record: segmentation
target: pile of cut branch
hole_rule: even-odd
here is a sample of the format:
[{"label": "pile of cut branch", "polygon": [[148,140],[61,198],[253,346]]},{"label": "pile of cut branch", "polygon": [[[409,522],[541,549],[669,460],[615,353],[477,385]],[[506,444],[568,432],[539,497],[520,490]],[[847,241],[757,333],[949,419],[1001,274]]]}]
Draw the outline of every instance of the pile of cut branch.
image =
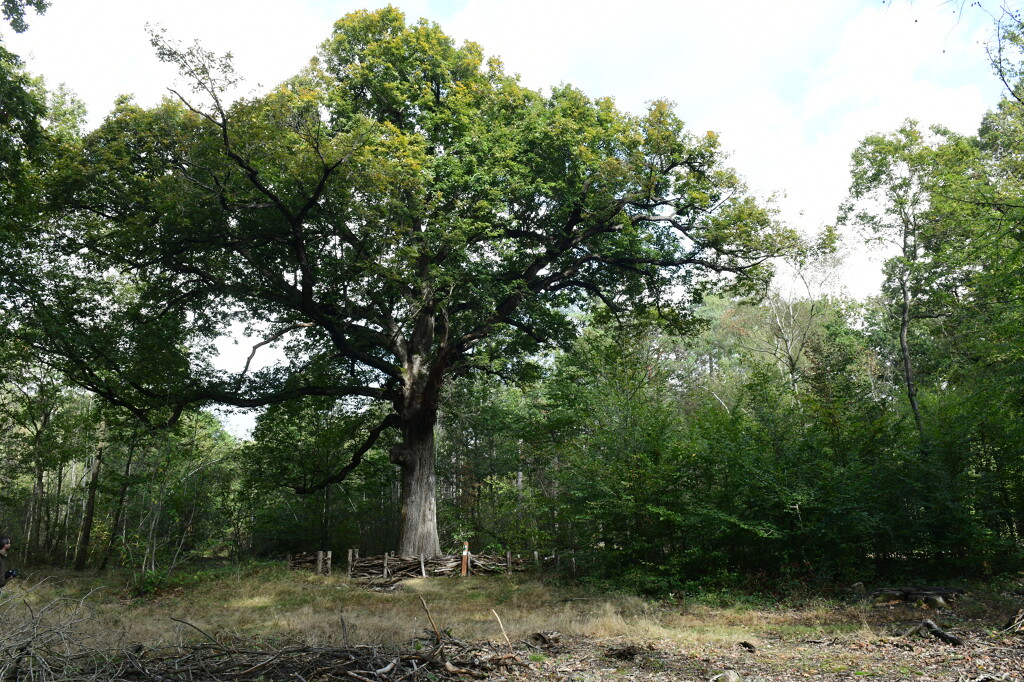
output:
[{"label": "pile of cut branch", "polygon": [[[459,554],[453,555],[442,555],[429,558],[413,556],[403,557],[388,555],[359,558],[352,561],[350,574],[352,578],[378,584],[392,584],[404,579],[439,576],[457,576],[461,574],[463,557]],[[486,555],[468,556],[468,571],[470,575],[486,575],[525,570],[524,561],[517,557]]]},{"label": "pile of cut branch", "polygon": [[272,650],[255,649],[241,641],[236,645],[211,638],[201,643],[149,649],[139,646],[117,650],[68,652],[50,651],[45,656],[38,652],[19,668],[5,664],[0,679],[37,680],[41,682],[84,682],[88,680],[197,682],[203,680],[237,680],[243,682],[262,680],[286,680],[345,679],[369,682],[396,680],[454,680],[468,677],[481,678],[506,673],[517,667],[527,668],[529,664],[513,651],[499,651],[486,645],[465,644],[443,634],[429,646],[415,642],[407,651],[371,646],[334,647],[298,645]]},{"label": "pile of cut branch", "polygon": [[327,575],[331,575],[332,555],[331,551],[319,551],[315,552],[308,552],[289,554],[287,558],[289,570],[306,570],[313,571],[318,574]]},{"label": "pile of cut branch", "polygon": [[69,662],[91,658],[101,662],[106,659],[102,643],[94,636],[83,632],[81,625],[93,617],[87,601],[92,592],[79,599],[59,598],[33,605],[33,595],[46,581],[19,587],[18,591],[7,589],[0,596],[0,680],[64,680],[64,669]]},{"label": "pile of cut branch", "polygon": [[30,588],[15,594],[0,594],[0,679],[36,682],[136,681],[195,682],[211,680],[300,680],[341,679],[377,682],[395,680],[450,680],[510,675],[513,669],[530,667],[506,636],[502,646],[457,641],[446,631],[438,630],[428,610],[432,628],[424,637],[404,647],[349,645],[344,620],[345,646],[318,646],[302,644],[264,649],[250,640],[229,636],[215,637],[189,622],[178,621],[203,637],[198,641],[155,647],[140,645],[111,644],[86,633],[83,625],[95,619],[86,599],[55,599],[39,606],[31,605]]},{"label": "pile of cut branch", "polygon": [[209,680],[282,680],[345,679],[366,681],[395,680],[454,680],[464,676],[482,678],[518,666],[528,666],[515,653],[502,653],[479,646],[472,646],[447,638],[431,646],[406,651],[370,646],[334,647],[294,646],[271,651],[232,646],[228,643],[214,641],[191,645],[140,651],[125,651],[121,657],[109,657],[96,667],[82,665],[66,668],[66,675],[60,679],[74,682],[97,679],[122,680],[174,680],[178,681]]}]

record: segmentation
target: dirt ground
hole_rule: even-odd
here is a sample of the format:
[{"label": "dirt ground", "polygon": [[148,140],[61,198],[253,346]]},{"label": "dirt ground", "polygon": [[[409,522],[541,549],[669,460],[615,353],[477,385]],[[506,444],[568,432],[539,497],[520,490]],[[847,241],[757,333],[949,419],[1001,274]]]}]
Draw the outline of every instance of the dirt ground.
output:
[{"label": "dirt ground", "polygon": [[838,639],[810,640],[787,640],[781,637],[759,638],[757,642],[726,644],[702,644],[684,648],[670,642],[632,643],[618,639],[602,640],[572,638],[547,653],[532,655],[534,668],[528,671],[498,675],[494,678],[571,681],[614,680],[709,680],[728,671],[735,671],[744,681],[833,680],[896,680],[968,682],[1024,682],[1024,636],[996,637],[980,632],[966,635],[964,647],[951,646],[935,639],[888,637],[871,642],[842,641]]}]

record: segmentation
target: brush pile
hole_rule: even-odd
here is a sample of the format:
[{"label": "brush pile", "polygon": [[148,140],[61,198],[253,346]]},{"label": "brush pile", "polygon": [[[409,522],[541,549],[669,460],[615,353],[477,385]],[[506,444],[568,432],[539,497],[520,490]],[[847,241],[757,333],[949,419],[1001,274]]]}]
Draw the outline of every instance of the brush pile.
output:
[{"label": "brush pile", "polygon": [[318,574],[325,575],[331,575],[332,551],[318,551],[290,554],[287,557],[289,570],[303,570],[312,571]]},{"label": "brush pile", "polygon": [[242,642],[213,641],[189,645],[149,649],[141,647],[119,651],[93,651],[75,656],[41,657],[28,650],[14,660],[5,661],[0,679],[38,680],[42,682],[83,682],[87,680],[196,682],[211,680],[237,680],[242,682],[262,680],[307,680],[340,679],[373,681],[406,680],[452,680],[507,675],[516,669],[530,669],[530,663],[510,650],[500,651],[487,645],[467,644],[445,636],[442,641],[424,645],[417,639],[407,651],[370,646],[333,647],[295,646],[271,650],[254,649]]},{"label": "brush pile", "polygon": [[[369,582],[373,584],[392,584],[405,579],[425,577],[446,576],[461,576],[462,554],[436,556],[431,558],[414,557],[402,557],[387,555],[354,559],[351,566],[351,577],[357,580]],[[468,571],[470,575],[487,575],[526,570],[522,558],[481,554],[469,556]]]},{"label": "brush pile", "polygon": [[187,646],[99,653],[93,652],[86,656],[42,659],[23,657],[21,666],[8,668],[6,679],[75,682],[90,680],[169,680],[195,682],[202,680],[307,680],[338,679],[375,681],[402,680],[451,680],[486,677],[530,666],[516,654],[446,639],[429,647],[402,651],[373,646],[332,647],[320,646],[295,646],[272,650],[263,650],[212,642]]},{"label": "brush pile", "polygon": [[499,646],[488,643],[467,643],[453,638],[449,630],[438,630],[428,610],[432,627],[425,636],[400,647],[349,645],[347,624],[341,619],[344,646],[270,643],[217,632],[217,637],[186,621],[170,618],[201,639],[163,646],[106,642],[84,627],[96,617],[86,600],[91,594],[79,599],[57,599],[32,607],[26,597],[38,586],[23,591],[17,599],[0,592],[0,650],[0,681],[51,682],[151,681],[171,682],[287,680],[327,680],[342,679],[372,682],[464,679],[496,676],[511,678],[532,669],[527,652],[541,648],[525,640],[517,647],[507,639]]}]

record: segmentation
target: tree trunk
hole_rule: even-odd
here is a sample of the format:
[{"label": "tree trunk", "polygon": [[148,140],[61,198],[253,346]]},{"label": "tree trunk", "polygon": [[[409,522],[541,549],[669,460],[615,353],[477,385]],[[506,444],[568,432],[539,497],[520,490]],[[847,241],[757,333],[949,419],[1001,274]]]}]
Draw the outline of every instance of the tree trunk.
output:
[{"label": "tree trunk", "polygon": [[424,555],[430,557],[441,555],[436,516],[436,491],[435,458],[433,425],[418,424],[409,428],[403,428],[403,443],[392,448],[391,460],[401,468],[401,494],[402,503],[399,551],[400,556]]},{"label": "tree trunk", "polygon": [[122,516],[125,506],[128,491],[130,486],[131,470],[135,447],[134,444],[128,450],[124,472],[124,479],[119,493],[119,497],[111,525],[110,536],[108,543],[98,570],[101,572],[105,570],[112,554],[115,543],[118,537]]},{"label": "tree trunk", "polygon": [[318,550],[325,550],[328,546],[328,539],[330,522],[331,488],[333,486],[328,485],[324,489],[322,513],[320,521],[320,528]]},{"label": "tree trunk", "polygon": [[925,436],[922,417],[917,397],[917,388],[914,375],[909,345],[908,336],[910,321],[910,308],[911,304],[909,286],[905,278],[901,283],[902,302],[901,309],[901,324],[899,337],[908,398],[912,411],[922,448],[924,448]]},{"label": "tree trunk", "polygon": [[44,475],[45,469],[42,457],[42,448],[43,434],[47,429],[50,418],[50,409],[44,409],[40,421],[36,424],[33,439],[33,450],[34,456],[35,478],[32,507],[32,518],[30,547],[38,561],[39,557],[44,546],[44,542],[42,530],[44,509],[46,500]]},{"label": "tree trunk", "polygon": [[78,540],[74,565],[74,570],[83,571],[86,565],[95,510],[99,476],[101,467],[103,452],[106,444],[103,435],[104,427],[101,423],[101,434],[96,453],[93,461],[91,475],[84,512],[80,535]]},{"label": "tree trunk", "polygon": [[43,511],[45,500],[44,468],[41,456],[39,443],[40,434],[36,433],[36,443],[34,447],[36,454],[34,465],[35,471],[35,477],[33,493],[33,499],[31,507],[32,518],[30,534],[31,538],[29,545],[36,559],[39,560],[44,545],[42,534]]}]

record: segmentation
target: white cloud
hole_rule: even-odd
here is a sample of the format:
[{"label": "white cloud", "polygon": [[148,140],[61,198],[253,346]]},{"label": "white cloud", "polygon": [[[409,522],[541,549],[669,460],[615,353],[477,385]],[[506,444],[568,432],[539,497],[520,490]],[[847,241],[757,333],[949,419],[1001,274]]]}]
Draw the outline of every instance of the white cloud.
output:
[{"label": "white cloud", "polygon": [[[989,71],[981,43],[991,31],[988,18],[974,10],[957,20],[951,4],[918,2],[866,3],[861,0],[738,0],[731,2],[636,0],[627,4],[608,0],[469,0],[448,4],[431,0],[397,2],[411,21],[426,15],[458,40],[478,41],[488,54],[502,56],[509,71],[521,73],[525,85],[539,89],[569,81],[593,96],[613,96],[622,108],[638,113],[651,98],[675,100],[681,115],[695,131],[716,130],[733,153],[732,162],[759,193],[785,191],[784,216],[809,230],[834,219],[835,208],[846,192],[849,152],[866,133],[895,129],[907,116],[969,132],[998,97],[999,86]],[[6,36],[11,50],[32,57],[30,67],[53,83],[66,82],[87,100],[95,124],[119,93],[136,93],[140,102],[150,105],[164,95],[174,76],[172,68],[158,64],[143,28],[147,22],[163,24],[171,35],[187,41],[197,38],[216,52],[232,51],[250,86],[276,84],[302,67],[342,14],[365,6],[354,1],[298,0],[288,3],[266,0],[90,0],[86,2],[55,2],[45,17],[36,18],[24,36]]]},{"label": "white cloud", "polygon": [[165,96],[176,75],[175,68],[158,62],[145,28],[147,24],[163,26],[170,37],[189,43],[196,39],[217,53],[233,52],[237,69],[250,87],[274,85],[300,69],[315,52],[316,46],[329,35],[334,17],[326,18],[309,3],[284,3],[259,0],[240,2],[221,0],[177,0],[173,3],[151,0],[90,0],[86,2],[55,2],[44,16],[35,18],[24,35],[5,35],[10,48],[24,57],[33,71],[44,75],[50,84],[65,83],[88,103],[91,123],[98,123],[119,94],[133,93],[141,104],[150,105]]}]

